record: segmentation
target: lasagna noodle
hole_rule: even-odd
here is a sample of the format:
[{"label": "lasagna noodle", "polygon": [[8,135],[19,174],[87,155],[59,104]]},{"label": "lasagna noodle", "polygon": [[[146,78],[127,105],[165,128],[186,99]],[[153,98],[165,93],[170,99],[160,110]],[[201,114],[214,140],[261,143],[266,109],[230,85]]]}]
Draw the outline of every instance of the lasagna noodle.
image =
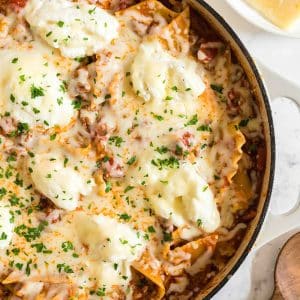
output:
[{"label": "lasagna noodle", "polygon": [[188,6],[184,11],[179,14],[169,25],[165,27],[159,35],[160,39],[164,45],[172,54],[176,56],[179,54],[187,54],[189,50],[189,39],[190,17],[190,12]]},{"label": "lasagna noodle", "polygon": [[149,18],[153,21],[154,17],[158,15],[158,14],[164,18],[168,23],[172,21],[178,14],[164,6],[161,2],[154,0],[148,0],[139,3],[123,10],[117,12],[116,14],[117,16],[132,15],[133,17],[137,17],[140,15]]},{"label": "lasagna noodle", "polygon": [[161,273],[160,269],[158,269],[154,270],[151,266],[151,261],[152,259],[148,251],[145,251],[142,256],[139,260],[133,262],[132,265],[133,268],[144,276],[150,281],[157,287],[157,294],[156,299],[159,300],[163,298],[165,294],[165,287],[163,279]]}]

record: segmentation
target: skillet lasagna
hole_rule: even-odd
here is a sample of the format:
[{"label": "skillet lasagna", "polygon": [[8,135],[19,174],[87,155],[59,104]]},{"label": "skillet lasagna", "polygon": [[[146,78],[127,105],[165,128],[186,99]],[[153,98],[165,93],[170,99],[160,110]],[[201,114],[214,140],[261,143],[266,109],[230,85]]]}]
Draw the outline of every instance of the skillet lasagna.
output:
[{"label": "skillet lasagna", "polygon": [[1,0],[0,29],[0,156],[0,298],[17,300],[68,299],[192,299],[203,290],[208,282],[221,271],[236,251],[256,211],[257,198],[264,169],[265,150],[262,120],[247,78],[227,44],[185,4],[178,2],[163,3],[151,0],[136,3],[131,0]]}]

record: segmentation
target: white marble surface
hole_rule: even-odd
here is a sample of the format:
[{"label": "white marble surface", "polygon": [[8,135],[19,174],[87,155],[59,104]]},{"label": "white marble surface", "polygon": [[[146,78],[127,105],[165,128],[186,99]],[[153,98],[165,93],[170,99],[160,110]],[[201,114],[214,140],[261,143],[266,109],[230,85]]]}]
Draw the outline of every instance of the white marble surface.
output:
[{"label": "white marble surface", "polygon": [[[268,231],[261,235],[261,242],[280,233],[280,236],[270,241],[262,247],[252,251],[239,269],[217,295],[212,300],[269,300],[273,290],[273,274],[276,257],[281,247],[291,234],[300,230],[300,208],[296,213],[290,213],[277,218],[269,216],[266,221],[267,225],[271,223]],[[276,157],[277,161],[274,188],[271,200],[270,210],[274,216],[293,209],[293,212],[297,209],[299,199],[300,181],[300,120],[299,107],[289,100],[281,98],[271,100],[276,136]],[[300,39],[293,39],[274,35],[263,31],[250,24],[239,16],[224,0],[206,0],[215,10],[219,12],[238,34],[255,59],[265,64],[272,70],[281,75],[283,79],[276,82],[276,87],[285,85],[285,79],[293,82],[299,89],[299,97],[296,89],[296,101],[300,104]],[[274,90],[274,82],[267,82],[267,89]],[[295,229],[287,231],[289,227]]]}]

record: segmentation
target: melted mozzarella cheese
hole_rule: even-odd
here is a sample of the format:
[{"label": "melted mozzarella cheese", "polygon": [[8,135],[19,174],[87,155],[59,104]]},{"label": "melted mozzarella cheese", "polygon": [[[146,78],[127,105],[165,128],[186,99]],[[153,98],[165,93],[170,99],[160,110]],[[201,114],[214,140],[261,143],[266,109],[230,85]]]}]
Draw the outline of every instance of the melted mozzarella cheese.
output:
[{"label": "melted mozzarella cheese", "polygon": [[55,48],[59,48],[64,56],[71,57],[79,57],[93,54],[108,44],[118,36],[118,29],[119,25],[117,19],[97,6],[90,5],[84,2],[73,2],[65,0],[30,0],[25,8],[25,17],[35,32],[50,45]]},{"label": "melted mozzarella cheese", "polygon": [[188,57],[176,58],[167,52],[162,46],[159,41],[148,41],[141,44],[136,55],[131,68],[133,86],[137,94],[139,95],[147,101],[153,100],[157,102],[168,100],[172,98],[182,98],[184,102],[186,97],[195,99],[205,91],[205,86],[199,72],[197,63],[192,58]]},{"label": "melted mozzarella cheese", "polygon": [[58,207],[68,210],[73,210],[78,206],[78,202],[80,198],[80,195],[87,195],[91,192],[93,187],[95,184],[88,169],[86,170],[84,166],[80,168],[80,160],[63,153],[62,149],[59,149],[59,145],[54,144],[51,148],[51,151],[36,153],[34,157],[30,160],[29,165],[31,169],[31,177],[37,190],[46,196]]},{"label": "melted mozzarella cheese", "polygon": [[138,237],[137,232],[128,225],[117,222],[115,219],[102,215],[90,217],[82,213],[78,213],[75,218],[75,228],[81,242],[88,247],[90,261],[89,265],[99,282],[107,287],[111,287],[113,285],[123,285],[129,282],[131,278],[130,265],[131,262],[140,256],[144,248],[144,243],[142,239]]},{"label": "melted mozzarella cheese", "polygon": [[0,249],[5,249],[9,244],[12,238],[13,232],[13,223],[9,220],[11,219],[11,215],[9,211],[9,208],[2,205],[0,207]]},{"label": "melted mozzarella cheese", "polygon": [[207,232],[213,232],[220,224],[220,218],[213,194],[207,183],[200,175],[195,166],[188,162],[179,165],[172,168],[159,168],[153,164],[153,153],[146,151],[139,159],[139,167],[128,171],[128,179],[137,184],[142,177],[146,183],[145,185],[146,193],[156,214],[167,219],[171,219],[174,224],[179,227],[191,223],[195,226],[200,225]]},{"label": "melted mozzarella cheese", "polygon": [[63,126],[67,125],[70,121],[74,114],[74,111],[71,100],[65,91],[63,81],[56,75],[60,72],[55,66],[44,57],[45,53],[37,47],[30,48],[32,49],[16,50],[11,49],[7,50],[0,50],[1,69],[0,78],[0,85],[2,100],[0,103],[0,113],[3,115],[8,112],[16,121],[23,122],[33,126],[38,124],[52,126],[56,125]]}]

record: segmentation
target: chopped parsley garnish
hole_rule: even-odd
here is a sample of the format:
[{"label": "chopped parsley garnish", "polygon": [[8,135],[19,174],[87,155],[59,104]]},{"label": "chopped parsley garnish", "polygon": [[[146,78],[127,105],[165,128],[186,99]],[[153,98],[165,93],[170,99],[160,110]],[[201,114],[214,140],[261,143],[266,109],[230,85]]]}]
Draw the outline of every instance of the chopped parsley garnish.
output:
[{"label": "chopped parsley garnish", "polygon": [[46,37],[49,37],[52,33],[52,31],[49,31],[46,35]]},{"label": "chopped parsley garnish", "polygon": [[99,296],[105,296],[106,292],[105,294],[106,288],[105,287],[101,287],[103,288],[100,288],[96,291],[96,295]]},{"label": "chopped parsley garnish", "polygon": [[154,160],[154,159],[151,160],[151,164],[159,168],[159,170],[162,170],[164,168],[169,168],[174,169],[179,168],[179,163],[178,159],[173,156],[170,157],[165,159],[158,159]]},{"label": "chopped parsley garnish", "polygon": [[122,214],[120,214],[118,215],[121,220],[123,220],[127,221],[131,219],[131,216],[130,216],[126,213]]},{"label": "chopped parsley garnish", "polygon": [[22,270],[23,266],[24,265],[20,263],[16,263],[15,266],[18,270]]},{"label": "chopped parsley garnish", "polygon": [[0,199],[1,199],[7,194],[7,190],[3,187],[1,188],[0,189]]},{"label": "chopped parsley garnish", "polygon": [[74,248],[73,244],[69,241],[64,241],[66,242],[63,242],[61,246],[64,252],[68,252],[70,250],[74,250]]},{"label": "chopped parsley garnish", "polygon": [[19,76],[20,83],[21,82],[25,82],[26,78],[25,80],[25,75],[23,74]]},{"label": "chopped parsley garnish", "polygon": [[197,128],[197,131],[203,131],[212,132],[212,130],[210,126],[205,124],[202,125]]},{"label": "chopped parsley garnish", "polygon": [[25,123],[19,122],[17,126],[17,129],[9,134],[10,137],[15,137],[20,135],[24,133],[27,133],[29,131],[29,127],[27,123]]},{"label": "chopped parsley garnish", "polygon": [[33,107],[33,109],[32,109],[35,114],[41,113],[40,112],[40,110],[36,109],[38,108]]},{"label": "chopped parsley garnish", "polygon": [[41,233],[45,228],[48,224],[48,222],[44,221],[43,221],[37,226],[39,227],[28,227],[24,224],[17,226],[14,230],[15,233],[20,236],[24,237],[26,240],[26,241],[30,242],[40,237]]},{"label": "chopped parsley garnish", "polygon": [[79,97],[76,98],[76,99],[72,101],[73,108],[77,110],[80,110],[82,105],[82,99]]},{"label": "chopped parsley garnish", "polygon": [[105,193],[109,193],[107,192],[111,191],[112,187],[110,182],[106,182],[106,184]]},{"label": "chopped parsley garnish", "polygon": [[37,97],[44,96],[44,89],[41,87],[37,87],[33,85],[31,85],[30,90],[31,94],[31,98],[33,98],[33,99]]},{"label": "chopped parsley garnish", "polygon": [[201,219],[197,219],[197,226],[200,227],[202,226],[202,220]]},{"label": "chopped parsley garnish", "polygon": [[61,97],[56,99],[58,100],[57,101],[58,105],[61,105],[63,102],[63,98]]},{"label": "chopped parsley garnish", "polygon": [[172,100],[174,98],[171,96],[166,96],[165,100],[168,101]]},{"label": "chopped parsley garnish", "polygon": [[66,81],[62,81],[62,84],[60,84],[60,91],[64,93],[66,93],[67,89],[67,85]]},{"label": "chopped parsley garnish", "polygon": [[136,156],[132,156],[127,162],[128,165],[132,165],[136,160]]},{"label": "chopped parsley garnish", "polygon": [[162,147],[158,147],[154,150],[157,152],[161,154],[167,153],[169,150],[166,146],[160,146]]},{"label": "chopped parsley garnish", "polygon": [[134,187],[129,185],[130,186],[128,186],[124,189],[124,193],[126,193],[131,190],[135,188]]},{"label": "chopped parsley garnish", "polygon": [[210,87],[215,91],[218,93],[222,94],[223,90],[223,86],[221,85],[215,84],[211,84]]},{"label": "chopped parsley garnish", "polygon": [[166,242],[171,242],[173,240],[172,237],[172,233],[167,232],[163,232],[163,241]]},{"label": "chopped parsley garnish", "polygon": [[14,104],[15,100],[15,96],[12,94],[10,94],[10,98],[11,102],[13,102]]},{"label": "chopped parsley garnish", "polygon": [[208,185],[207,185],[202,188],[202,192],[204,192],[208,189]]},{"label": "chopped parsley garnish", "polygon": [[128,241],[121,238],[119,239],[121,244],[126,245],[124,244],[128,244]]},{"label": "chopped parsley garnish", "polygon": [[177,144],[176,145],[175,154],[179,156],[181,156],[183,153],[183,148],[181,147]]},{"label": "chopped parsley garnish", "polygon": [[55,132],[54,134],[50,135],[50,139],[51,141],[55,140],[55,139],[57,135]]},{"label": "chopped parsley garnish", "polygon": [[249,121],[249,119],[244,119],[240,121],[238,125],[240,127],[246,127],[248,125]]},{"label": "chopped parsley garnish", "polygon": [[65,273],[73,273],[75,272],[71,269],[72,268],[64,263],[61,264],[57,264],[57,268],[60,274],[63,270]]},{"label": "chopped parsley garnish", "polygon": [[178,91],[178,90],[177,86],[173,86],[171,89],[176,92]]},{"label": "chopped parsley garnish", "polygon": [[41,252],[45,254],[49,254],[53,252],[52,251],[47,249],[45,245],[42,243],[35,243],[37,244],[32,244],[31,247],[36,249],[37,253],[41,253]]},{"label": "chopped parsley garnish", "polygon": [[64,167],[66,167],[68,162],[68,158],[67,159],[65,156],[64,161],[63,165],[64,163]]},{"label": "chopped parsley garnish", "polygon": [[8,236],[7,235],[5,232],[2,232],[0,236],[0,240],[6,240]]},{"label": "chopped parsley garnish", "polygon": [[27,262],[25,272],[27,276],[29,276],[31,272],[30,268],[30,264],[32,264],[32,260],[31,259]]},{"label": "chopped parsley garnish", "polygon": [[60,21],[57,22],[57,27],[58,25],[61,29],[64,25],[64,22],[60,20]]},{"label": "chopped parsley garnish", "polygon": [[196,113],[195,115],[193,115],[191,119],[185,124],[185,126],[196,125],[198,121],[198,117]]},{"label": "chopped parsley garnish", "polygon": [[154,227],[153,226],[149,226],[148,228],[148,232],[151,233],[155,233],[156,232]]},{"label": "chopped parsley garnish", "polygon": [[18,62],[18,58],[13,58],[11,62],[14,64],[16,64]]},{"label": "chopped parsley garnish", "polygon": [[155,114],[152,112],[151,111],[152,116],[159,121],[165,120],[164,119],[162,116]]},{"label": "chopped parsley garnish", "polygon": [[114,144],[116,147],[120,147],[123,142],[124,142],[122,138],[123,137],[115,136],[111,136],[109,139],[109,143],[110,145]]},{"label": "chopped parsley garnish", "polygon": [[20,249],[18,248],[13,248],[11,251],[14,255],[18,255],[20,253]]},{"label": "chopped parsley garnish", "polygon": [[93,9],[89,10],[88,11],[88,12],[90,15],[94,13],[95,13],[96,7],[96,5]]}]

